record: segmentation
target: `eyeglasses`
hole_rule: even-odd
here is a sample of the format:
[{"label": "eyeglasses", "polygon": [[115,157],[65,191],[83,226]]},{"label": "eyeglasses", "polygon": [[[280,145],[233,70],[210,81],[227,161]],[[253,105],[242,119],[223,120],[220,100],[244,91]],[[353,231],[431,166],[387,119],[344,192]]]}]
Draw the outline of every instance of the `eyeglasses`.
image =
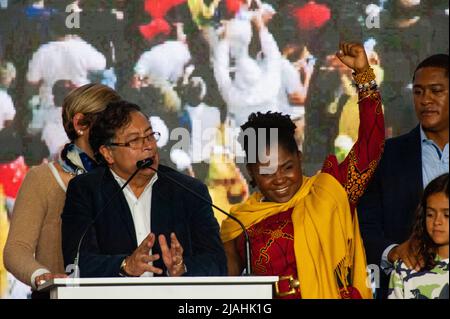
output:
[{"label": "eyeglasses", "polygon": [[127,142],[123,143],[117,143],[113,142],[108,144],[108,146],[131,147],[129,148],[136,149],[140,149],[144,146],[145,142],[145,141],[150,142],[157,142],[159,139],[161,135],[159,132],[154,132],[142,137],[137,137]]}]

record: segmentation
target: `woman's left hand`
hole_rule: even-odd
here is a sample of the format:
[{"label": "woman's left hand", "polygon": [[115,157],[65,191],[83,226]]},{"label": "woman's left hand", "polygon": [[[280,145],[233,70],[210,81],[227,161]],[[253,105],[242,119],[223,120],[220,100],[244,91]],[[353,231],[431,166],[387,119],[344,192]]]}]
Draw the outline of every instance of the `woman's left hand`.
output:
[{"label": "woman's left hand", "polygon": [[356,43],[352,43],[344,42],[340,44],[340,51],[336,55],[342,63],[352,69],[357,73],[363,72],[369,68],[369,64],[367,56],[364,48],[362,44]]},{"label": "woman's left hand", "polygon": [[168,270],[170,276],[174,277],[183,275],[185,272],[185,266],[183,258],[183,248],[176,237],[175,233],[171,233],[171,238],[170,249],[168,246],[166,239],[164,235],[159,235],[159,244],[160,244],[163,261]]},{"label": "woman's left hand", "polygon": [[58,278],[67,278],[69,277],[65,274],[59,274],[45,273],[35,278],[35,286],[38,287],[46,283],[47,281]]}]

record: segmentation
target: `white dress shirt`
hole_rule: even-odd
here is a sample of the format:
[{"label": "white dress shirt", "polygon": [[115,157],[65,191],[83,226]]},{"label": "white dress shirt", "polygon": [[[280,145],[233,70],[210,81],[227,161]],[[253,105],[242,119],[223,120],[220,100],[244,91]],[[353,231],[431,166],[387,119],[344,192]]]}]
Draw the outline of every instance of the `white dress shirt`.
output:
[{"label": "white dress shirt", "polygon": [[[156,173],[146,186],[139,198],[136,196],[128,184],[123,191],[124,194],[131,212],[136,234],[137,242],[138,247],[144,239],[150,234],[151,230],[151,210],[152,188],[158,177]],[[112,170],[111,171],[115,179],[122,188],[126,181],[120,177]],[[145,272],[141,277],[152,277],[153,273],[149,272]],[[152,255],[152,251],[150,248],[149,255]]]}]

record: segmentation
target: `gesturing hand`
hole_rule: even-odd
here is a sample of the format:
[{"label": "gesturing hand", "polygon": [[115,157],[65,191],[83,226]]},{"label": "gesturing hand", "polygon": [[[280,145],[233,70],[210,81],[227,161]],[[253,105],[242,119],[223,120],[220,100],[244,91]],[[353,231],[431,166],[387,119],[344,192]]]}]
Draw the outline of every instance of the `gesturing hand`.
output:
[{"label": "gesturing hand", "polygon": [[170,238],[171,239],[170,250],[169,248],[166,239],[164,235],[158,235],[159,242],[161,249],[163,261],[167,268],[170,276],[181,276],[185,271],[185,267],[183,257],[183,248],[176,237],[175,233],[171,233]]},{"label": "gesturing hand", "polygon": [[342,63],[352,69],[357,73],[364,72],[370,66],[368,60],[364,47],[360,44],[356,43],[350,43],[344,42],[340,44],[340,51],[336,55]]},{"label": "gesturing hand", "polygon": [[127,257],[126,262],[125,271],[128,275],[137,277],[141,275],[146,272],[150,272],[158,274],[162,274],[162,269],[153,266],[148,263],[158,260],[161,257],[157,254],[153,255],[149,255],[149,250],[153,247],[156,237],[154,233],[150,233],[142,242],[134,252],[131,256]]}]

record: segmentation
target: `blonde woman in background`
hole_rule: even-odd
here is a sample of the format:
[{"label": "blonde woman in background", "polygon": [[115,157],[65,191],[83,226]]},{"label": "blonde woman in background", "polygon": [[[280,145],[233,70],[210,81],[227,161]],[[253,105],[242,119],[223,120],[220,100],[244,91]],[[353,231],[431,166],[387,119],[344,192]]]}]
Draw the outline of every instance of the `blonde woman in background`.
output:
[{"label": "blonde woman in background", "polygon": [[89,144],[89,131],[98,114],[104,110],[108,103],[120,100],[120,96],[113,90],[106,86],[99,84],[87,84],[72,91],[65,97],[62,108],[63,125],[70,142],[64,147],[58,160],[42,164],[31,169],[24,180],[17,197],[13,211],[9,233],[4,252],[4,262],[8,271],[21,281],[33,288],[32,298],[48,298],[48,295],[36,292],[38,286],[53,278],[66,277],[64,268],[61,243],[61,214],[65,200],[67,185],[73,177],[91,170],[96,166],[92,150]]}]

